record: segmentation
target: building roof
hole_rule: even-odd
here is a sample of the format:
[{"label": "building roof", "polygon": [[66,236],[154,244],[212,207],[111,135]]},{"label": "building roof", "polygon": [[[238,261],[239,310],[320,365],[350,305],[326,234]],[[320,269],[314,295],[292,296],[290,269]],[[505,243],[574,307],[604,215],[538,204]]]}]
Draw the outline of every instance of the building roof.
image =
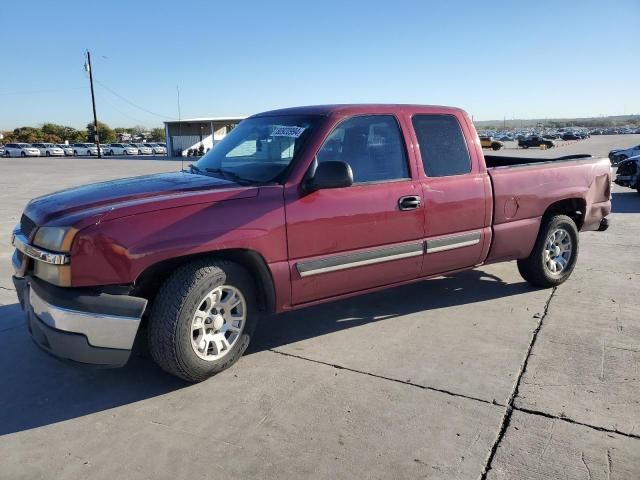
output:
[{"label": "building roof", "polygon": [[165,121],[164,124],[173,123],[207,123],[214,122],[218,123],[227,122],[237,122],[243,120],[248,117],[244,116],[230,116],[226,117],[208,117],[185,119]]}]

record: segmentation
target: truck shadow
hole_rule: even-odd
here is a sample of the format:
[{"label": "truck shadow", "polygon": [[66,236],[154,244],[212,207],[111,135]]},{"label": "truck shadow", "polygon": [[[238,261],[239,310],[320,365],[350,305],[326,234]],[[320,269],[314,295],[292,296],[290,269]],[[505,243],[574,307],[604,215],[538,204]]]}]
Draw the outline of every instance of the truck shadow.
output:
[{"label": "truck shadow", "polygon": [[480,270],[471,270],[417,283],[290,312],[276,315],[261,322],[247,354],[274,348],[374,322],[391,320],[397,317],[414,313],[474,303],[521,294],[532,291],[533,287],[526,282],[506,283],[496,276]]},{"label": "truck shadow", "polygon": [[[48,425],[111,409],[186,388],[190,385],[161,371],[148,356],[134,353],[127,366],[121,369],[108,369],[77,365],[58,360],[41,351],[31,340],[21,320],[22,316],[18,304],[0,306],[0,363],[2,367],[0,379],[0,436]],[[262,323],[247,354],[253,353],[370,323],[391,320],[396,317],[421,311],[467,304],[522,294],[533,290],[526,282],[506,283],[499,278],[479,270],[472,270],[441,278],[331,303],[271,317]]]},{"label": "truck shadow", "polygon": [[622,192],[616,192],[612,193],[612,209],[613,213],[640,213],[640,194],[633,190]]}]

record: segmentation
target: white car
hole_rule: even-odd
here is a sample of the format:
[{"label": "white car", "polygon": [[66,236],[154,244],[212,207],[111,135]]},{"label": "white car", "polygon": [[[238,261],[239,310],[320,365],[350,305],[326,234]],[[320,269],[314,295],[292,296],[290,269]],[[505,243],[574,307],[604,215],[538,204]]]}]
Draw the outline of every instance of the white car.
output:
[{"label": "white car", "polygon": [[48,156],[65,156],[64,150],[57,146],[51,143],[35,143],[31,146],[38,148],[40,151],[41,155]]},{"label": "white car", "polygon": [[64,144],[57,144],[57,146],[63,150],[65,156],[73,156],[73,149],[72,145]]},{"label": "white car", "polygon": [[98,150],[94,143],[77,143],[73,145],[73,156],[89,156],[98,155]]},{"label": "white car", "polygon": [[26,143],[10,143],[4,146],[5,154],[4,152],[5,157],[19,157],[36,156],[40,156],[41,154],[40,150]]},{"label": "white car", "polygon": [[134,147],[137,149],[137,154],[140,155],[149,155],[153,154],[153,150],[149,147],[144,144],[140,143],[134,143],[130,145]]},{"label": "white car", "polygon": [[109,144],[108,155],[137,155],[139,150],[131,145],[119,143]]},{"label": "white car", "polygon": [[167,152],[166,147],[163,146],[155,143],[146,143],[145,146],[151,148],[154,155],[159,154],[166,155]]}]

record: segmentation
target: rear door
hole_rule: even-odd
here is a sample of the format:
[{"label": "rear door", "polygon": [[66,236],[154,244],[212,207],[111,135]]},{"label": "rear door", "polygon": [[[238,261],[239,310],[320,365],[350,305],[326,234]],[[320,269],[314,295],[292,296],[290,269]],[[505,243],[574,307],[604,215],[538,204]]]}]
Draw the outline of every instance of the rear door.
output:
[{"label": "rear door", "polygon": [[448,113],[438,114],[414,114],[410,120],[414,128],[414,139],[419,160],[421,185],[423,193],[426,237],[426,252],[421,275],[430,275],[473,266],[482,262],[489,247],[491,235],[490,229],[493,203],[490,181],[484,165],[480,158],[483,152],[466,139],[475,139],[475,133],[468,126],[463,113],[459,116]]},{"label": "rear door", "polygon": [[358,115],[339,120],[316,154],[317,162],[340,160],[350,163],[354,176],[354,185],[346,188],[320,190],[310,193],[295,192],[286,199],[287,232],[292,284],[292,304],[299,304],[415,278],[420,274],[423,255],[424,217],[421,205],[421,187],[418,180],[415,162],[410,162],[406,149],[405,136],[395,115]]}]

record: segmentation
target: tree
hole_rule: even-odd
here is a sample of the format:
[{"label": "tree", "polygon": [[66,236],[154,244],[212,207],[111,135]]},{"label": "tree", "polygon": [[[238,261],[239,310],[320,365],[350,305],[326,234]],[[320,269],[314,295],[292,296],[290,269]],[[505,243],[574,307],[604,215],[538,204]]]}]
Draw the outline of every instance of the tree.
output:
[{"label": "tree", "polygon": [[[110,143],[115,142],[117,138],[115,131],[106,124],[102,122],[98,122],[98,127],[99,139],[100,143]],[[95,131],[93,122],[90,122],[87,126],[87,137],[89,142],[95,142]]]},{"label": "tree", "polygon": [[16,142],[20,142],[29,143],[37,142],[41,140],[43,135],[40,129],[32,127],[21,127],[14,129],[13,134],[12,134]]},{"label": "tree", "polygon": [[152,128],[154,129],[151,129],[149,140],[155,142],[165,142],[165,129],[163,128]]}]

